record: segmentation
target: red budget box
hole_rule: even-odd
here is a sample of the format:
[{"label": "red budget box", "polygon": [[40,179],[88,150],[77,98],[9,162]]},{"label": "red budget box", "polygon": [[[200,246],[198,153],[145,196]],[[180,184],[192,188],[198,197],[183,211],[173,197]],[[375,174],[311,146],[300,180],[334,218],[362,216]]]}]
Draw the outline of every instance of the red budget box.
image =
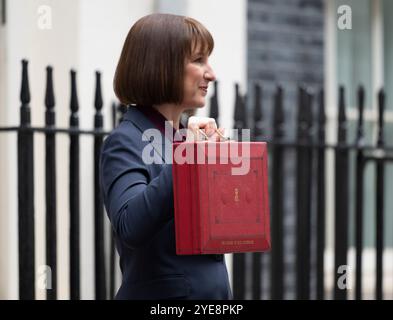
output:
[{"label": "red budget box", "polygon": [[250,252],[267,251],[271,248],[270,233],[270,218],[268,188],[267,147],[265,142],[214,142],[198,141],[190,142],[173,143],[173,182],[175,217],[176,247],[176,253],[180,255],[189,254],[215,254],[237,252]]}]

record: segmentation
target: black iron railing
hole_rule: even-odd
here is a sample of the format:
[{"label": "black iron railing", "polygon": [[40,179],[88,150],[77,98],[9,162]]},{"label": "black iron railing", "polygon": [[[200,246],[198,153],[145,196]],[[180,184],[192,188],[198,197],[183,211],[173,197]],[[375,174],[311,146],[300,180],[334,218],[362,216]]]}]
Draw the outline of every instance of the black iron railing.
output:
[{"label": "black iron railing", "polygon": [[[69,128],[57,128],[55,122],[55,101],[53,89],[52,67],[47,68],[47,77],[45,103],[45,127],[32,127],[30,116],[30,92],[29,87],[27,61],[23,60],[22,65],[22,81],[20,98],[21,102],[20,113],[20,127],[0,127],[0,132],[17,132],[18,138],[18,203],[19,253],[19,293],[20,299],[35,299],[35,270],[34,261],[35,257],[34,224],[35,211],[34,206],[34,141],[33,137],[35,133],[43,133],[45,138],[46,226],[46,263],[51,269],[51,290],[47,290],[47,299],[57,299],[57,238],[56,205],[57,201],[56,182],[56,134],[68,134],[70,139],[69,164],[69,189],[70,223],[69,235],[70,243],[70,299],[80,299],[80,210],[80,170],[79,166],[80,154],[79,137],[84,134],[94,137],[94,204],[95,286],[95,299],[103,299],[112,298],[115,290],[115,268],[111,266],[110,285],[110,293],[106,288],[105,256],[104,239],[104,210],[100,187],[98,167],[100,151],[104,136],[110,133],[103,130],[103,118],[101,111],[103,105],[101,93],[100,72],[96,73],[95,107],[94,130],[79,130],[78,102],[76,82],[76,72],[72,70],[71,75],[70,124]],[[111,261],[114,265],[114,246],[111,238]],[[113,109],[113,124],[117,123],[117,111],[125,111]]]},{"label": "black iron railing", "polygon": [[[334,204],[335,219],[334,228],[334,299],[347,299],[347,286],[340,286],[344,268],[348,264],[347,257],[349,246],[349,204],[352,200],[355,205],[355,239],[356,261],[355,299],[362,299],[362,273],[364,200],[363,191],[366,166],[372,163],[376,165],[376,187],[375,191],[376,207],[376,268],[375,299],[383,299],[384,216],[393,213],[384,211],[384,171],[387,164],[393,160],[393,147],[385,146],[384,137],[384,124],[385,94],[382,89],[378,94],[379,117],[378,122],[378,139],[376,145],[365,145],[363,120],[364,108],[364,88],[359,86],[358,97],[358,108],[359,114],[356,139],[354,143],[349,143],[347,137],[348,120],[346,116],[345,91],[343,87],[339,88],[337,143],[329,144],[325,141],[326,120],[323,89],[316,94],[312,94],[301,86],[298,91],[296,138],[285,137],[284,129],[289,122],[284,118],[283,89],[279,85],[274,94],[272,116],[272,132],[270,136],[263,131],[267,106],[262,106],[262,88],[257,84],[254,89],[254,98],[250,107],[253,118],[251,123],[247,122],[245,96],[241,96],[236,87],[235,128],[252,128],[252,139],[258,141],[268,141],[269,155],[272,249],[270,253],[254,253],[251,257],[251,268],[245,266],[246,254],[235,254],[233,265],[233,289],[235,298],[242,299],[246,298],[245,275],[251,273],[251,299],[261,299],[262,285],[261,273],[263,268],[261,262],[266,255],[270,255],[269,285],[270,291],[267,296],[271,299],[284,299],[286,289],[284,283],[285,269],[283,243],[286,236],[283,229],[284,215],[284,184],[292,178],[284,175],[284,163],[291,160],[286,155],[288,151],[295,151],[296,171],[291,174],[295,181],[295,191],[296,207],[288,213],[296,215],[295,249],[295,299],[325,299],[326,283],[325,261],[324,261],[326,230],[325,222],[326,184],[326,151],[334,152],[335,157],[334,164],[335,180],[334,193],[335,197]],[[350,153],[354,153],[356,157],[355,168],[356,172],[355,181],[356,190],[353,199],[349,193],[350,171]],[[311,279],[315,275],[315,295],[311,297]],[[316,256],[316,267],[311,269],[311,254]],[[318,117],[314,118],[312,106],[316,106]],[[311,241],[315,241],[315,252],[311,252]],[[312,218],[315,222],[315,228],[311,228]]]},{"label": "black iron railing", "polygon": [[[272,133],[268,139],[265,130],[267,108],[262,103],[262,87],[255,85],[252,99],[247,107],[247,97],[240,94],[238,85],[235,86],[234,129],[251,128],[251,140],[267,141],[269,150],[269,173],[271,217],[272,249],[270,253],[233,254],[233,292],[236,299],[245,299],[247,294],[246,278],[251,276],[251,288],[249,292],[252,299],[262,299],[264,256],[270,255],[269,276],[269,299],[284,299],[286,290],[284,276],[286,272],[284,260],[284,240],[287,236],[283,229],[285,188],[288,177],[283,174],[288,150],[294,151],[296,164],[292,177],[295,181],[296,206],[290,212],[296,215],[294,240],[296,244],[295,257],[296,299],[325,299],[326,287],[324,261],[326,230],[326,152],[333,152],[335,156],[334,165],[335,178],[334,271],[334,299],[347,299],[347,290],[339,287],[341,273],[337,271],[347,263],[349,228],[349,203],[353,200],[355,211],[355,237],[356,259],[355,299],[362,299],[362,267],[364,216],[364,193],[365,168],[371,163],[376,164],[376,283],[375,299],[383,299],[384,215],[392,213],[383,211],[385,166],[393,160],[393,147],[384,146],[384,120],[385,95],[382,89],[378,96],[379,116],[378,125],[378,138],[375,146],[366,146],[364,142],[364,88],[358,88],[358,105],[359,115],[355,143],[347,142],[347,124],[344,87],[339,89],[337,144],[328,144],[325,139],[326,121],[323,90],[314,95],[301,86],[298,91],[296,134],[294,138],[285,137],[285,129],[289,119],[285,119],[283,100],[285,92],[281,86],[276,88],[272,113]],[[16,132],[18,136],[18,207],[19,247],[19,293],[21,299],[35,299],[34,184],[34,134],[41,133],[45,135],[46,229],[46,262],[52,273],[52,289],[47,291],[47,299],[57,299],[57,235],[56,206],[57,202],[56,179],[56,134],[65,134],[69,136],[70,145],[69,156],[70,254],[70,299],[80,299],[80,209],[80,152],[79,137],[84,134],[94,138],[94,211],[95,299],[113,298],[115,289],[115,244],[110,233],[110,255],[105,255],[104,209],[99,180],[99,156],[104,136],[110,133],[103,130],[102,102],[100,72],[96,73],[94,130],[81,130],[79,126],[76,72],[71,70],[70,128],[57,128],[55,120],[55,99],[53,89],[52,67],[47,68],[45,127],[32,127],[30,117],[30,96],[27,66],[27,61],[22,61],[20,125],[15,127],[1,127],[0,132]],[[355,192],[352,200],[349,192],[350,153],[355,153]],[[214,94],[210,102],[210,116],[219,119],[218,86],[216,81]],[[127,107],[112,103],[112,126],[116,125]],[[311,296],[311,275],[315,276],[315,297]],[[248,122],[247,109],[252,109],[252,123]],[[311,268],[311,257],[314,253],[316,259],[315,268]],[[110,256],[109,273],[106,269],[106,256]],[[109,275],[109,291],[105,281]],[[313,118],[315,108],[319,117]]]}]

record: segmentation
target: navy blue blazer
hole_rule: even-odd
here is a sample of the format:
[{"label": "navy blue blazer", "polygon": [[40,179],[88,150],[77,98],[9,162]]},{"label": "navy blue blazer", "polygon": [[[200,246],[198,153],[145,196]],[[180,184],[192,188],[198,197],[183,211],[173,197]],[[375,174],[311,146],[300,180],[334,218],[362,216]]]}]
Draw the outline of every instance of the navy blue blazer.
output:
[{"label": "navy blue blazer", "polygon": [[[120,266],[122,273],[122,283],[115,299],[232,299],[227,270],[223,255],[176,255],[175,242],[172,165],[164,162],[165,158],[161,151],[166,139],[162,133],[162,144],[146,139],[145,130],[154,128],[152,122],[135,107],[129,107],[121,122],[104,141],[100,161],[100,177],[105,207],[115,233],[116,246],[120,257]],[[149,143],[163,163],[145,164],[142,159],[142,151]]]}]

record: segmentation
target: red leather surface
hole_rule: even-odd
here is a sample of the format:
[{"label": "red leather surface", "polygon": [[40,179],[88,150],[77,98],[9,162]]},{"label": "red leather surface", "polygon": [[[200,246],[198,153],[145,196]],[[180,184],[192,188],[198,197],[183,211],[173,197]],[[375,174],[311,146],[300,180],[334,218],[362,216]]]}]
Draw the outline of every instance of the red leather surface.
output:
[{"label": "red leather surface", "polygon": [[[266,251],[270,249],[270,219],[268,189],[267,152],[266,142],[201,142],[191,143],[173,143],[173,153],[181,144],[183,149],[193,150],[193,158],[195,163],[198,158],[204,160],[205,164],[179,164],[173,161],[173,179],[175,218],[176,242],[176,254],[212,254],[236,252],[249,252]],[[250,161],[249,169],[245,175],[234,175],[231,169],[241,167],[241,164],[233,164],[233,159],[245,161],[246,157]],[[228,156],[234,150],[243,157],[232,158]],[[250,152],[245,156],[244,151],[249,147]],[[226,148],[221,144],[226,144]]]}]

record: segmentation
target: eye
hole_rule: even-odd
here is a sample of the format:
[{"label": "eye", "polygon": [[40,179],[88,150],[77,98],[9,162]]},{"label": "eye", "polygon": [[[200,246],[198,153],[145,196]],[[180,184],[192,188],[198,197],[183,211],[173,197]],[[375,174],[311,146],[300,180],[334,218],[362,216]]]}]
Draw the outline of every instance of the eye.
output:
[{"label": "eye", "polygon": [[200,57],[196,57],[193,61],[193,62],[198,63],[204,63],[205,58],[202,56],[198,56]]}]

